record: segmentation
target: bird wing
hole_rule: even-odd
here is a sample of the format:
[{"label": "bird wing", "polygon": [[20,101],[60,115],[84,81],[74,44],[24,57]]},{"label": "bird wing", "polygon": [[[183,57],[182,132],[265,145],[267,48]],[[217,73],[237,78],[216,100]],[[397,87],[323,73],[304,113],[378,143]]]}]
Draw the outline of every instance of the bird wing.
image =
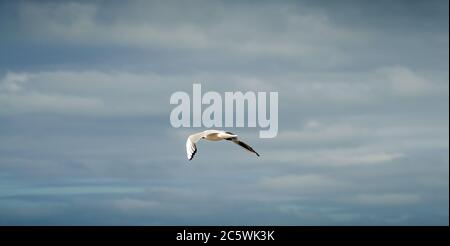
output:
[{"label": "bird wing", "polygon": [[247,150],[251,152],[257,154],[255,155],[260,156],[252,147],[245,143],[241,141],[236,137],[232,137],[234,138],[226,139],[231,141],[236,144],[237,144]]},{"label": "bird wing", "polygon": [[186,147],[187,157],[190,161],[193,158],[197,151],[196,143],[206,134],[203,132],[199,133],[193,134],[189,136],[186,142]]}]

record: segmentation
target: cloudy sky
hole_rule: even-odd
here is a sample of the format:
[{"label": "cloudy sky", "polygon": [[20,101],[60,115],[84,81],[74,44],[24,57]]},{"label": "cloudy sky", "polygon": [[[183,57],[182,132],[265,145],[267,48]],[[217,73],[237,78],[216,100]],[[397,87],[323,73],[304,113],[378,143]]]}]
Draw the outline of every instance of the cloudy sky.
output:
[{"label": "cloudy sky", "polygon": [[[361,1],[0,1],[0,225],[449,225],[449,11],[448,1]],[[172,128],[168,117],[174,106],[169,104],[170,95],[177,90],[191,93],[193,83],[202,83],[203,91],[279,91],[279,133],[275,139],[258,139],[259,128],[230,128],[255,148],[262,156],[257,158],[226,142],[200,143],[198,156],[191,162],[186,161],[185,137],[201,128]]]}]

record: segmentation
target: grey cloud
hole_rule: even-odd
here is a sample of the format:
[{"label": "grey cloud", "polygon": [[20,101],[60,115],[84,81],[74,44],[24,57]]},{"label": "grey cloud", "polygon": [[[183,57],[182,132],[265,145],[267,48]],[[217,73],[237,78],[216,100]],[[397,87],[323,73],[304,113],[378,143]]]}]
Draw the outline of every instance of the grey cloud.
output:
[{"label": "grey cloud", "polygon": [[[196,49],[223,49],[235,52],[289,56],[303,54],[307,52],[320,52],[319,47],[332,51],[329,45],[333,42],[359,40],[351,37],[357,35],[348,30],[333,25],[324,13],[307,7],[292,9],[292,3],[284,3],[277,5],[267,2],[257,6],[226,4],[216,1],[202,2],[204,11],[200,11],[195,5],[185,4],[182,12],[171,3],[159,2],[134,2],[126,7],[125,11],[116,9],[106,6],[99,7],[94,3],[54,3],[38,4],[31,2],[25,2],[19,6],[20,17],[26,26],[55,38],[61,38],[70,42],[74,41],[89,42],[109,42],[130,45]],[[110,22],[102,21],[101,11],[109,12],[114,11],[114,19]],[[318,43],[314,42],[322,35],[327,35],[328,39],[323,39]],[[202,13],[202,17],[206,11],[208,19],[194,17]],[[135,13],[130,18],[126,12]],[[222,15],[227,11],[232,15]],[[38,38],[41,33],[34,33]]]},{"label": "grey cloud", "polygon": [[[107,1],[40,2],[0,2],[0,31],[8,34],[0,42],[0,95],[0,224],[7,225],[253,225],[448,225],[448,1],[388,1],[351,1],[249,2],[207,1],[191,2]],[[279,135],[273,139],[259,139],[255,128],[226,129],[238,134],[262,155],[258,158],[227,142],[199,143],[199,155],[189,163],[185,158],[185,142],[188,135],[201,129],[174,129],[169,125],[170,95],[176,91],[191,92],[193,83],[202,83],[202,91],[279,91]]]}]

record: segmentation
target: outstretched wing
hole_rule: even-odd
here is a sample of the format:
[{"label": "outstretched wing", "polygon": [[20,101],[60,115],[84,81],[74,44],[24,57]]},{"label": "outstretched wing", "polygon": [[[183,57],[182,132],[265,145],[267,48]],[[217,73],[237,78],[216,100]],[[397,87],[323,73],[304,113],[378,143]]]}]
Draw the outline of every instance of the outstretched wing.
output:
[{"label": "outstretched wing", "polygon": [[259,157],[260,156],[252,147],[245,143],[241,141],[236,137],[232,137],[234,138],[226,139],[231,141],[232,141],[232,142],[237,144],[247,150],[251,152],[256,154]]},{"label": "outstretched wing", "polygon": [[197,152],[197,148],[196,144],[204,135],[204,133],[202,132],[200,133],[194,134],[189,136],[186,142],[186,148],[187,158],[190,160],[192,160],[194,156]]}]

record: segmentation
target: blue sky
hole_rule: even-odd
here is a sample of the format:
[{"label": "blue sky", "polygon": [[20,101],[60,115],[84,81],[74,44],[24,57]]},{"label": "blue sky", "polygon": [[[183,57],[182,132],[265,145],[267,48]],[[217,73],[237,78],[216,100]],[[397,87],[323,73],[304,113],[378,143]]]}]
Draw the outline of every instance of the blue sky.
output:
[{"label": "blue sky", "polygon": [[[0,6],[0,185],[0,225],[449,225],[449,24],[448,1],[368,1],[198,1],[1,1]],[[192,83],[202,83],[202,91],[279,91],[279,132],[275,139],[258,139],[258,128],[231,128],[260,153],[262,157],[257,158],[226,142],[200,143],[198,156],[189,163],[185,156],[185,138],[199,128],[172,128],[168,119],[173,106],[169,104],[170,95],[176,91],[192,92]]]}]

